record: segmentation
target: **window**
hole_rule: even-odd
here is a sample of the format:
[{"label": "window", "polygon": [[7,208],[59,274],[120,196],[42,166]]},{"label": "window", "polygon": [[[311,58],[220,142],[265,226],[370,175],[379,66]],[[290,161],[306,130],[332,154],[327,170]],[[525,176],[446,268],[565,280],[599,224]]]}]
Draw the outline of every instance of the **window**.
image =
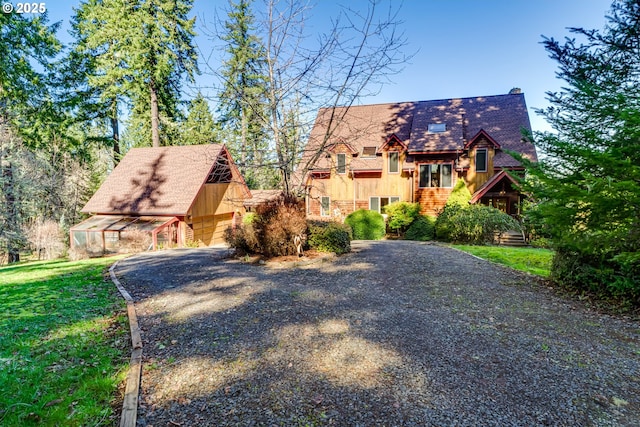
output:
[{"label": "window", "polygon": [[374,146],[365,146],[367,147],[363,147],[362,156],[365,157],[375,157],[376,155],[376,147]]},{"label": "window", "polygon": [[389,173],[397,173],[399,169],[399,153],[397,152],[390,152],[388,153],[389,159]]},{"label": "window", "polygon": [[475,160],[475,164],[476,172],[487,172],[487,150],[488,149],[485,148],[481,149],[477,149],[476,151]]},{"label": "window", "polygon": [[384,207],[391,203],[400,201],[400,197],[396,196],[374,196],[370,198],[369,209],[380,213],[384,213]]},{"label": "window", "polygon": [[337,173],[340,174],[344,174],[346,171],[346,154],[342,153],[338,153],[337,156]]},{"label": "window", "polygon": [[328,196],[322,196],[321,199],[321,216],[330,216],[330,197]]},{"label": "window", "polygon": [[436,187],[443,187],[448,188],[452,186],[452,164],[424,164],[420,165],[419,176],[419,188]]},{"label": "window", "polygon": [[446,124],[444,123],[430,123],[432,124],[428,124],[428,132],[433,133],[441,133],[446,131]]}]

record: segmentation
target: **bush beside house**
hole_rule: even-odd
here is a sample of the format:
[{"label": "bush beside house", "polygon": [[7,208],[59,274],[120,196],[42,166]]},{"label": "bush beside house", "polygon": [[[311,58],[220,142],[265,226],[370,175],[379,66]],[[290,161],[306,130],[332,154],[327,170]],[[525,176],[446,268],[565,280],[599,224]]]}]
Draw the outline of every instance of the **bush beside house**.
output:
[{"label": "bush beside house", "polygon": [[340,255],[351,251],[350,241],[351,239],[351,229],[349,225],[335,222],[314,221],[310,221],[308,225],[308,232],[307,243],[309,247],[322,252],[332,252]]},{"label": "bush beside house", "polygon": [[470,205],[463,208],[455,205],[446,207],[438,217],[435,224],[436,237],[439,240],[458,243],[479,244],[489,244],[494,243],[496,233],[509,231],[513,230],[518,231],[522,231],[520,223],[512,217],[505,213],[495,208],[483,205]]},{"label": "bush beside house", "polygon": [[399,202],[395,202],[385,206],[384,211],[387,216],[387,226],[391,231],[400,235],[404,234],[409,227],[420,215],[420,203]]},{"label": "bush beside house", "polygon": [[408,240],[425,241],[433,240],[435,237],[435,227],[436,217],[423,215],[420,215],[414,220],[408,228],[403,237]]},{"label": "bush beside house", "polygon": [[383,216],[377,212],[364,209],[360,209],[348,215],[345,219],[345,223],[351,227],[353,235],[353,239],[358,240],[380,240],[385,236],[386,226]]}]

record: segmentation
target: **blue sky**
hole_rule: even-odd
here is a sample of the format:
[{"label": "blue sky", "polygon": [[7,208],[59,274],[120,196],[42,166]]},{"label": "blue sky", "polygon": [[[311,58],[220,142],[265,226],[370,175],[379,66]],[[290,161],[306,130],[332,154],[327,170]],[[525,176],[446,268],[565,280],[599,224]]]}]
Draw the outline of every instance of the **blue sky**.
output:
[{"label": "blue sky", "polygon": [[[549,57],[540,43],[543,35],[560,39],[570,35],[566,27],[603,28],[611,0],[405,0],[400,9],[399,16],[408,42],[406,53],[416,53],[400,74],[391,77],[392,82],[385,85],[377,96],[365,99],[362,103],[379,103],[504,94],[514,87],[520,87],[524,91],[534,130],[549,130],[548,124],[532,110],[547,106],[545,92],[558,90],[563,83],[556,78],[557,65]],[[366,0],[325,1],[319,0],[313,10],[309,27],[311,31],[321,32],[335,14],[340,4],[347,4],[353,9],[366,8]],[[46,4],[51,22],[64,21],[59,37],[67,40],[68,21],[78,1],[48,0]],[[194,11],[199,24],[213,22],[216,9],[220,16],[225,16],[226,0],[195,0]],[[212,49],[212,44],[205,36],[199,36],[196,41],[202,50],[208,54]],[[201,76],[200,83],[210,86],[210,76]],[[216,50],[212,56],[212,65],[221,58]]]}]

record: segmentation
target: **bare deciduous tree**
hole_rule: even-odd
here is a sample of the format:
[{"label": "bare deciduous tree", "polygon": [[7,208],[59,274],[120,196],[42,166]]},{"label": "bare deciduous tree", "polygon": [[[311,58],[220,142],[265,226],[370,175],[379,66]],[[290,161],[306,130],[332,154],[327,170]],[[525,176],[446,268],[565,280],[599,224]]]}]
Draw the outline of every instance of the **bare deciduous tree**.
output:
[{"label": "bare deciduous tree", "polygon": [[[382,12],[382,2],[375,0],[368,1],[366,11],[345,7],[334,21],[329,32],[320,36],[316,47],[309,47],[304,30],[309,8],[294,0],[268,0],[264,17],[266,60],[268,83],[268,117],[264,118],[272,135],[284,192],[301,191],[302,183],[292,184],[291,179],[295,167],[298,163],[297,173],[303,176],[315,163],[327,147],[332,134],[352,105],[365,96],[375,94],[386,79],[397,71],[409,59],[401,52],[406,40],[399,30],[400,24],[396,9],[391,5]],[[324,137],[305,148],[304,139],[311,123],[311,119],[320,108],[329,109],[330,113]]]}]

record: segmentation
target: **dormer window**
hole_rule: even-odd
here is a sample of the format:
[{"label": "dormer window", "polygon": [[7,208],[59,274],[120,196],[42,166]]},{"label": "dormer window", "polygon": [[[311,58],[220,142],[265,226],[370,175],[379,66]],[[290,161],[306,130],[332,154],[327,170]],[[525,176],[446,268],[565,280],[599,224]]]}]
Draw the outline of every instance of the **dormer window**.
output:
[{"label": "dormer window", "polygon": [[377,148],[374,146],[365,146],[364,148],[363,146],[362,155],[364,157],[375,157]]},{"label": "dormer window", "polygon": [[398,173],[399,169],[399,153],[397,152],[390,152],[388,153],[389,163],[389,170],[388,168],[389,173]]},{"label": "dormer window", "polygon": [[487,150],[486,148],[476,149],[475,160],[475,166],[476,172],[487,172],[487,168],[488,158]]},{"label": "dormer window", "polygon": [[428,132],[433,133],[441,133],[446,131],[446,124],[444,123],[432,123],[428,124]]},{"label": "dormer window", "polygon": [[346,172],[346,154],[344,153],[338,153],[337,156],[337,167],[336,169],[338,174],[345,174]]}]

